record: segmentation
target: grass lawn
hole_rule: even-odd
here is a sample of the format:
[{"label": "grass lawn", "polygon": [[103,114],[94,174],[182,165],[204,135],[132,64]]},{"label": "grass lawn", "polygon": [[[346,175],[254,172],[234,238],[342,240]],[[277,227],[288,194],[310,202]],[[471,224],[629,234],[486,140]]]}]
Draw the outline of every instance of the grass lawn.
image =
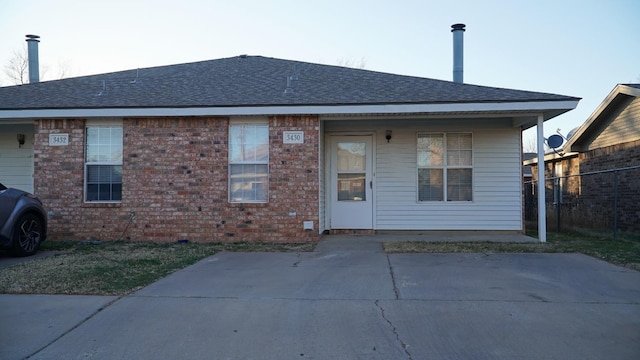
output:
[{"label": "grass lawn", "polygon": [[[53,251],[54,255],[32,259],[10,267],[0,269],[0,293],[11,294],[72,294],[95,295],[125,295],[220,251],[304,252],[313,250],[315,244],[230,243],[226,244],[171,243],[167,244],[120,242],[72,242],[48,241],[43,244],[42,251]],[[412,252],[433,253],[475,252],[480,253],[558,253],[577,252],[640,271],[640,241],[628,240],[614,240],[604,237],[581,235],[550,234],[546,243],[439,242],[384,242],[384,248],[387,253],[408,253]]]},{"label": "grass lawn", "polygon": [[611,263],[640,271],[640,241],[630,240],[614,240],[608,237],[571,234],[548,233],[547,243],[503,243],[481,242],[443,242],[439,243],[427,242],[384,242],[385,253],[454,253],[458,252],[479,253],[582,253]]},{"label": "grass lawn", "polygon": [[54,255],[31,260],[6,268],[0,269],[0,293],[27,294],[73,294],[96,295],[123,295],[143,287],[173,272],[193,264],[206,257],[222,251],[312,251],[315,244],[279,244],[245,243],[215,244],[179,243],[163,244],[122,242],[118,241],[108,242],[70,242],[48,241],[43,243],[42,251],[55,251]]}]

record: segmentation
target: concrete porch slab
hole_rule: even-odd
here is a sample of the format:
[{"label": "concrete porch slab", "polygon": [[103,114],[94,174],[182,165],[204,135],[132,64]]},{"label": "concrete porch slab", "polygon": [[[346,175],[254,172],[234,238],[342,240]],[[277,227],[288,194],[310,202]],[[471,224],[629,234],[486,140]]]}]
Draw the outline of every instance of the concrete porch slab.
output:
[{"label": "concrete porch slab", "polygon": [[359,240],[364,240],[376,242],[405,241],[445,242],[499,242],[522,243],[534,243],[539,242],[539,240],[516,231],[400,231],[378,230],[372,235],[348,235],[344,234],[336,235],[324,235],[321,241],[344,241],[350,239],[354,241]]}]

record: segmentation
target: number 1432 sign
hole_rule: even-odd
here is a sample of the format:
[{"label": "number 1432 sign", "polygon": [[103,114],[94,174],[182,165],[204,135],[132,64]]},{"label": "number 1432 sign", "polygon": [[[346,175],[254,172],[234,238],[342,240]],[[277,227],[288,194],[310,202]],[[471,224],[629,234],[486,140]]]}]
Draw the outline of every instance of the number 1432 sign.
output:
[{"label": "number 1432 sign", "polygon": [[288,144],[300,144],[304,143],[304,132],[302,131],[284,131],[283,134],[283,143]]}]

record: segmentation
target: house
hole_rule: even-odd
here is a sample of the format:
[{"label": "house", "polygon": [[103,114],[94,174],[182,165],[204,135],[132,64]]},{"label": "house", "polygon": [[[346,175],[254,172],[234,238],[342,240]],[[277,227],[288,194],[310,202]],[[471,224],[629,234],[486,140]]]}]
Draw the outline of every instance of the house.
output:
[{"label": "house", "polygon": [[[531,183],[531,182],[533,178],[532,170],[530,166],[523,165],[523,181],[526,183]],[[537,153],[528,152],[524,152],[522,155],[523,157],[523,161],[534,159],[537,157]]]},{"label": "house", "polygon": [[[51,239],[119,239],[166,241],[189,239],[196,241],[315,241],[325,232],[372,234],[379,230],[464,230],[523,231],[521,131],[575,108],[579,99],[562,95],[497,88],[257,56],[243,56],[126,71],[0,88],[0,148],[20,152],[24,168],[33,169],[33,188],[49,210]],[[25,134],[25,144],[19,149],[15,133]],[[2,167],[0,179],[11,176],[12,170]]]},{"label": "house", "polygon": [[[563,209],[564,222],[575,227],[610,229],[615,225],[618,229],[633,233],[640,233],[640,184],[637,180],[640,176],[640,84],[619,84],[614,88],[582,126],[568,134],[567,143],[560,150],[547,154],[544,158],[546,178],[555,178],[553,182],[547,182],[546,203],[555,206],[560,205]],[[524,162],[533,168],[534,181],[536,179],[537,159]]]}]

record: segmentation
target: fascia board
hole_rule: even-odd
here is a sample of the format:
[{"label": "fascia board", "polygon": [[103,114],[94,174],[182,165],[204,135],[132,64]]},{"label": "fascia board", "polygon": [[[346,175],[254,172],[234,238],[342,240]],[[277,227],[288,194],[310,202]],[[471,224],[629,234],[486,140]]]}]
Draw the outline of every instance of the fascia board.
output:
[{"label": "fascia board", "polygon": [[552,110],[571,110],[577,106],[578,100],[558,101],[520,102],[443,104],[393,104],[371,105],[326,105],[294,106],[258,106],[236,107],[189,107],[173,108],[169,107],[155,108],[132,108],[48,109],[0,110],[0,119],[49,118],[79,118],[102,117],[149,117],[172,116],[231,116],[276,115],[313,114],[323,115],[336,114],[373,114],[432,113],[497,112],[503,112],[507,111],[520,112],[524,111],[541,112]]},{"label": "fascia board", "polygon": [[[551,152],[544,155],[544,159],[545,163],[551,160],[563,159],[572,158],[577,156],[580,154],[577,152],[573,152],[565,153],[561,155],[556,153]],[[535,158],[524,160],[523,163],[524,166],[535,165],[539,164],[538,163],[538,159],[536,156]]]},{"label": "fascia board", "polygon": [[581,149],[574,149],[573,146],[594,123],[596,123],[601,114],[607,109],[617,96],[621,94],[638,97],[640,96],[640,89],[635,88],[619,84],[614,88],[594,111],[566,143],[564,147],[565,148],[571,151],[578,151]]}]

